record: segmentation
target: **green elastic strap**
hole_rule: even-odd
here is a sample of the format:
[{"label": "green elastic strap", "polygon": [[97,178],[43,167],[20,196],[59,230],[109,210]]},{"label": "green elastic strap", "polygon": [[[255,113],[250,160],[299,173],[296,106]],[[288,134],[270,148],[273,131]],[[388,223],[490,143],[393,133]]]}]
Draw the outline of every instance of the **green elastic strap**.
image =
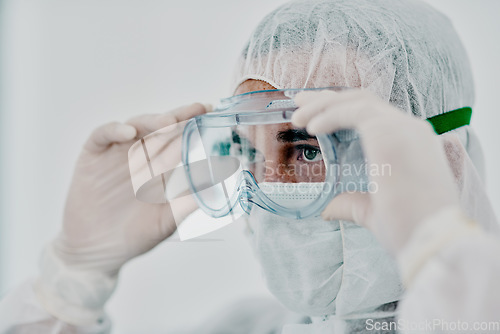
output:
[{"label": "green elastic strap", "polygon": [[438,115],[426,119],[433,127],[435,132],[439,135],[458,128],[470,124],[471,117],[472,113],[472,109],[469,107],[464,107],[459,109],[454,110]]}]

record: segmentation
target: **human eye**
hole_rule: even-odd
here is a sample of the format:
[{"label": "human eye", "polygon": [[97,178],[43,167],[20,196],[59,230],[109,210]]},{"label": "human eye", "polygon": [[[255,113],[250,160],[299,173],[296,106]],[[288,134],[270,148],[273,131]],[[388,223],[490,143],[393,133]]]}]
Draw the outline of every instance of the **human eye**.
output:
[{"label": "human eye", "polygon": [[309,162],[313,162],[322,161],[323,159],[321,151],[319,147],[308,145],[297,145],[296,148],[298,151],[298,160]]}]

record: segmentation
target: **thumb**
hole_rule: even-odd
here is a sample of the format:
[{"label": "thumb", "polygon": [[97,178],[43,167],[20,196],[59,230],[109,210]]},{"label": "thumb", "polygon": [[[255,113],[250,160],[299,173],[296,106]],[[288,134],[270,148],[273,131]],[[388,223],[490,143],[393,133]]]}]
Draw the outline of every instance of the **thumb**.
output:
[{"label": "thumb", "polygon": [[321,215],[324,220],[346,220],[354,222],[365,227],[368,219],[367,215],[370,211],[371,205],[370,195],[368,193],[356,192],[351,193],[341,193],[330,202],[324,210]]}]

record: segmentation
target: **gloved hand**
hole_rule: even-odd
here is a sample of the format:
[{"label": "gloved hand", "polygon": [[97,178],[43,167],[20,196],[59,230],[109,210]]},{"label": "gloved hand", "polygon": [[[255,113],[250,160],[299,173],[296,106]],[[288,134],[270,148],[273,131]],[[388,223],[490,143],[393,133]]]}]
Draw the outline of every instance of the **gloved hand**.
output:
[{"label": "gloved hand", "polygon": [[429,123],[418,119],[401,111],[370,93],[362,90],[349,90],[339,93],[329,91],[317,92],[304,92],[297,95],[295,101],[299,108],[294,113],[292,121],[296,127],[305,127],[310,134],[329,133],[342,129],[354,129],[360,134],[361,142],[368,164],[381,166],[388,163],[391,167],[391,175],[371,175],[370,179],[378,186],[378,191],[370,193],[344,193],[333,199],[321,215],[328,220],[340,219],[353,221],[369,228],[384,245],[394,252],[399,251],[406,243],[417,224],[446,207],[459,205],[458,191],[441,142]]},{"label": "gloved hand", "polygon": [[[150,250],[173,233],[176,227],[169,204],[151,204],[140,202],[135,198],[131,183],[128,162],[128,150],[137,139],[159,129],[191,118],[206,112],[208,107],[197,103],[163,114],[145,115],[134,118],[125,123],[109,123],[96,129],[86,143],[77,162],[65,207],[62,230],[58,236],[47,248],[42,256],[41,274],[36,287],[37,294],[42,303],[49,312],[60,319],[74,325],[86,325],[91,324],[103,317],[103,307],[115,287],[117,275],[122,265],[129,260]],[[181,131],[166,149],[170,151],[174,163],[180,162]],[[185,208],[184,218],[196,208],[191,206]]]}]

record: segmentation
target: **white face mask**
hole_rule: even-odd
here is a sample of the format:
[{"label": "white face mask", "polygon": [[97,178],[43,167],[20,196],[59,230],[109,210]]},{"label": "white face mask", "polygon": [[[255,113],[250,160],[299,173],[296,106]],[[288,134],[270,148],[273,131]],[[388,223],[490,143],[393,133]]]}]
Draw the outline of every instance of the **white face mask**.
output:
[{"label": "white face mask", "polygon": [[[396,263],[367,229],[346,221],[323,221],[321,217],[297,220],[281,217],[254,206],[248,218],[249,225],[252,232],[252,242],[257,256],[262,266],[269,290],[290,310],[309,316],[342,315],[370,311],[384,304],[399,300],[403,291]],[[295,197],[289,193],[285,196],[279,196],[273,199],[279,203],[302,205],[304,198],[300,193]],[[284,186],[276,182],[276,188]],[[266,187],[273,187],[270,182]],[[310,187],[314,192],[314,184]]]}]

